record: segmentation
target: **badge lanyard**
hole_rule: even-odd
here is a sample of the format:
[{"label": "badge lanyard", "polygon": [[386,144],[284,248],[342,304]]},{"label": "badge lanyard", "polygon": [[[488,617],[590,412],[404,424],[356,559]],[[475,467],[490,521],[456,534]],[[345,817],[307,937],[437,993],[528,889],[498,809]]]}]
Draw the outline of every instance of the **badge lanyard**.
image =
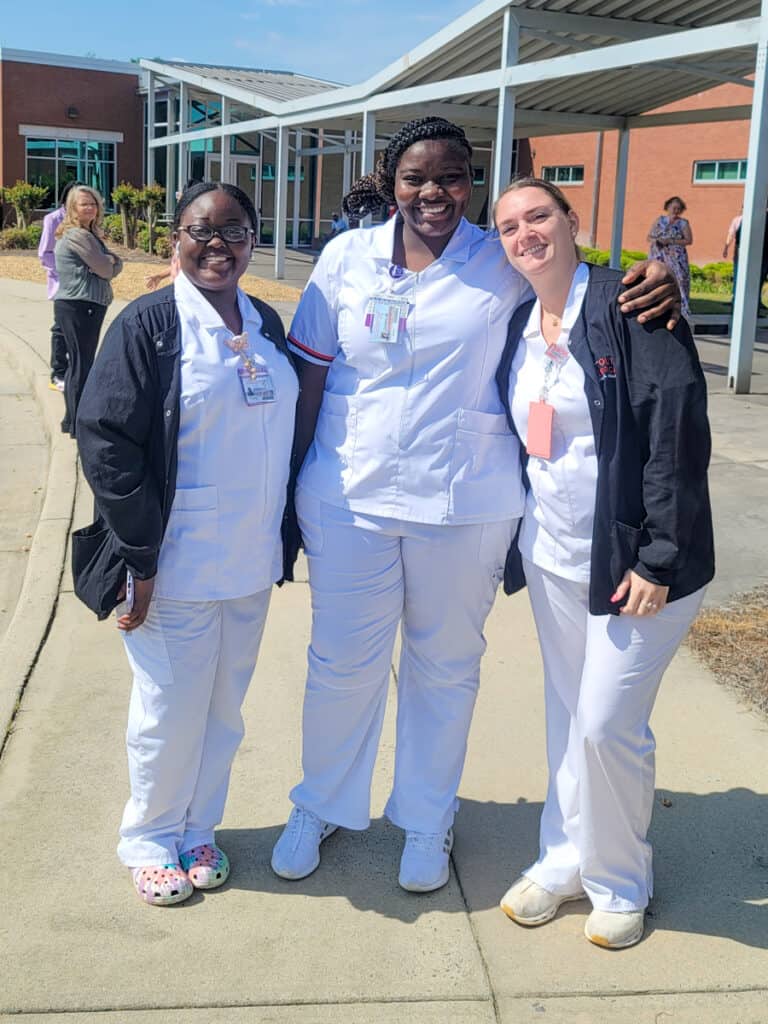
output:
[{"label": "badge lanyard", "polygon": [[[388,344],[393,344],[399,341],[406,324],[411,300],[408,296],[398,296],[391,294],[370,296],[366,306],[364,322],[371,335],[372,341]],[[405,273],[404,267],[394,264],[389,267],[389,276],[394,280],[401,279]],[[415,289],[411,292],[411,298]]]},{"label": "badge lanyard", "polygon": [[237,367],[237,373],[242,389],[245,402],[251,407],[276,401],[276,393],[271,374],[263,365],[255,363],[249,352],[248,334],[244,332],[229,339],[225,339],[225,344],[229,349],[240,357],[242,364]]},{"label": "badge lanyard", "polygon": [[544,370],[544,376],[538,401],[529,402],[529,411],[526,448],[527,453],[546,460],[551,458],[554,412],[554,408],[548,401],[550,391],[558,382],[561,370],[570,357],[569,347],[556,343],[547,346],[545,354],[547,359]]}]

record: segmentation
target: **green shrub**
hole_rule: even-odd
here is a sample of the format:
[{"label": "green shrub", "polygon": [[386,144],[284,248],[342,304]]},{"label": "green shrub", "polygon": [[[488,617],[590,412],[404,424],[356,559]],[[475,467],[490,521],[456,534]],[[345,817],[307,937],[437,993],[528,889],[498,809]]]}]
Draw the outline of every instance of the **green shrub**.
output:
[{"label": "green shrub", "polygon": [[120,214],[107,214],[104,218],[103,226],[105,233],[110,240],[118,244],[123,244],[124,240],[122,218]]},{"label": "green shrub", "polygon": [[171,255],[173,247],[170,238],[166,236],[159,236],[155,242],[155,254],[160,257],[165,259],[169,259]]},{"label": "green shrub", "polygon": [[14,227],[5,229],[0,232],[0,250],[23,249],[37,249],[39,244],[42,231],[42,225],[37,223],[25,228]]},{"label": "green shrub", "polygon": [[[149,253],[150,235],[150,231],[149,226],[146,222],[138,221],[139,226],[136,237],[137,247]],[[161,255],[157,250],[157,242],[167,239],[169,229],[164,226],[159,226],[154,229],[155,236],[154,243],[154,250],[156,254]]]},{"label": "green shrub", "polygon": [[141,210],[141,190],[129,183],[123,181],[112,190],[111,197],[119,211],[122,221],[124,244],[129,248],[137,248],[137,233],[139,229],[139,214]]},{"label": "green shrub", "polygon": [[28,227],[31,215],[35,209],[40,208],[48,192],[48,188],[31,184],[17,179],[15,185],[0,189],[0,197],[5,202],[13,206],[16,216],[17,227],[22,230]]},{"label": "green shrub", "polygon": [[584,260],[590,263],[601,266],[607,266],[609,262],[609,252],[602,250],[586,246],[579,246]]}]

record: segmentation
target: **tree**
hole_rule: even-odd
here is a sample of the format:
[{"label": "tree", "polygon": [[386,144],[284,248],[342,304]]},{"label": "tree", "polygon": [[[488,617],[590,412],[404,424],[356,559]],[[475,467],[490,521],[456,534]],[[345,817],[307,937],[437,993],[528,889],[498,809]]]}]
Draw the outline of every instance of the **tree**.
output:
[{"label": "tree", "polygon": [[159,212],[165,201],[166,189],[155,182],[154,184],[145,186],[140,192],[139,199],[144,211],[148,229],[149,253],[153,254],[155,246],[155,231]]},{"label": "tree", "polygon": [[128,182],[122,182],[112,190],[111,196],[120,213],[122,219],[124,244],[129,248],[136,248],[136,240],[139,215],[142,203],[141,196],[143,192]]},{"label": "tree", "polygon": [[18,179],[14,186],[10,186],[0,190],[2,200],[12,206],[16,215],[17,226],[22,229],[26,229],[29,224],[29,218],[33,211],[41,206],[48,192],[47,188],[30,184]]}]

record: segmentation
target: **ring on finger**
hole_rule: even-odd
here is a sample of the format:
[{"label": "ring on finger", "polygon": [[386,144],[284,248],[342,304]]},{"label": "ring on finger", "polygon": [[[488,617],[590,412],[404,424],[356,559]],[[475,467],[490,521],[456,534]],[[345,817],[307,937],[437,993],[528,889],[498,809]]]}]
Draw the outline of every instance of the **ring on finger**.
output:
[{"label": "ring on finger", "polygon": [[656,602],[650,601],[645,601],[644,603],[643,601],[643,606],[650,609],[655,609],[658,607]]}]

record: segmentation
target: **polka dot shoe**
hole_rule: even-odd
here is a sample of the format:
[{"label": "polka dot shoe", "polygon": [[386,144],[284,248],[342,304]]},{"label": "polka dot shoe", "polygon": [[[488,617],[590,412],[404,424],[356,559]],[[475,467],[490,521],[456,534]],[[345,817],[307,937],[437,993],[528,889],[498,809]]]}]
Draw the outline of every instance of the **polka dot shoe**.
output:
[{"label": "polka dot shoe", "polygon": [[217,845],[205,844],[193,848],[180,855],[180,861],[193,886],[198,889],[214,889],[224,884],[229,876],[230,866],[227,855]]},{"label": "polka dot shoe", "polygon": [[168,864],[162,866],[140,867],[132,870],[132,876],[135,889],[140,898],[151,905],[166,906],[182,902],[190,897],[194,891],[193,885],[179,864]]}]

